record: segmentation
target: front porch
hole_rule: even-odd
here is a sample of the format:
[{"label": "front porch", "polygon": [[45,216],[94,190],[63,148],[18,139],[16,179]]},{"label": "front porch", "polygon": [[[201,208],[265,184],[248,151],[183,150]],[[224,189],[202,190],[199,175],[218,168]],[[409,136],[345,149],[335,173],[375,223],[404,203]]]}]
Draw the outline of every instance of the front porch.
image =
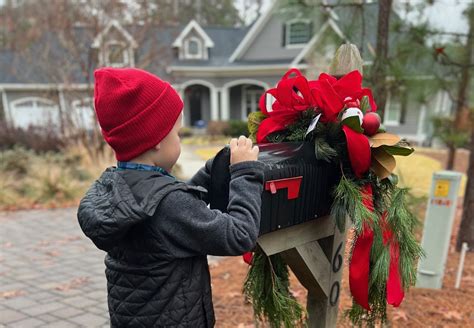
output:
[{"label": "front porch", "polygon": [[205,80],[192,80],[175,87],[179,91],[184,103],[184,126],[194,126],[201,120],[205,122],[213,121],[246,120],[249,113],[254,112],[259,110],[258,104],[260,97],[269,86],[267,83],[261,81],[248,79],[242,79],[229,82],[221,86],[217,86]]}]

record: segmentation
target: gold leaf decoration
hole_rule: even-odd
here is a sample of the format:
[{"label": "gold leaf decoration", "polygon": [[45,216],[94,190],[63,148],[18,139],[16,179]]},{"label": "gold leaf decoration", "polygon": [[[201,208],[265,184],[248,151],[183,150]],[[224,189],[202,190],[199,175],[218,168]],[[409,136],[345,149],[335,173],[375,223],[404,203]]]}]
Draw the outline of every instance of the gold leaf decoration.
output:
[{"label": "gold leaf decoration", "polygon": [[369,138],[369,143],[372,148],[376,148],[382,146],[393,146],[399,143],[401,139],[399,136],[393,134],[387,133],[378,133]]},{"label": "gold leaf decoration", "polygon": [[371,168],[374,172],[381,180],[386,178],[390,176],[394,170],[396,166],[396,162],[394,156],[386,152],[383,148],[377,148],[372,150],[372,164]]}]

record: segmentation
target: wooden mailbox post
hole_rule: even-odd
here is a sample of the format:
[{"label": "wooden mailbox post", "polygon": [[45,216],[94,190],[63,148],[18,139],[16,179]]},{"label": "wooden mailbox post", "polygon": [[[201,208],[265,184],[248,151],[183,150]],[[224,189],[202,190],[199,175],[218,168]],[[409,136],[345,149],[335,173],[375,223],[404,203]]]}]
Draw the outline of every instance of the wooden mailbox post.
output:
[{"label": "wooden mailbox post", "polygon": [[[342,287],[341,283],[346,236],[346,231],[339,231],[333,218],[326,216],[317,219],[262,235],[258,240],[259,245],[267,256],[279,253],[289,266],[303,286],[308,290],[307,304],[308,320],[308,327],[312,328],[319,327],[336,327],[340,291]],[[335,76],[341,76],[357,69],[362,73],[362,60],[356,46],[351,44],[344,44],[337,51],[329,73]],[[346,230],[348,225],[346,221]]]}]

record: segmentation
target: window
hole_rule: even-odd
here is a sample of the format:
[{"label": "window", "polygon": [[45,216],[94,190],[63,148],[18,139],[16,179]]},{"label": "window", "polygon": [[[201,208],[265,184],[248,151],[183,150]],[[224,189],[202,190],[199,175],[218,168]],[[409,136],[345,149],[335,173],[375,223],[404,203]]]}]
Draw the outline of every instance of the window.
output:
[{"label": "window", "polygon": [[242,120],[247,120],[248,115],[253,112],[259,111],[259,100],[264,91],[261,87],[255,86],[242,86]]},{"label": "window", "polygon": [[303,20],[294,20],[296,21],[291,21],[286,24],[286,37],[285,46],[293,46],[297,45],[298,46],[306,44],[310,40],[311,36],[311,25],[309,21]]},{"label": "window", "polygon": [[203,59],[202,42],[197,38],[195,37],[191,37],[185,41],[185,59]]},{"label": "window", "polygon": [[13,124],[16,127],[26,129],[30,126],[49,126],[53,129],[59,128],[60,124],[60,115],[59,108],[53,101],[46,99],[34,97],[28,97],[11,102],[11,112]]},{"label": "window", "polygon": [[97,123],[95,116],[94,107],[92,98],[87,98],[80,100],[76,100],[72,102],[72,112],[71,119],[74,126],[75,127],[87,130],[92,130]]},{"label": "window", "polygon": [[129,60],[128,49],[124,43],[123,43],[113,41],[106,44],[105,53],[105,63],[107,66],[118,67],[122,67],[129,66]]},{"label": "window", "polygon": [[401,121],[402,108],[402,104],[399,98],[395,95],[389,95],[386,105],[386,109],[384,113],[384,124],[389,126],[392,125],[399,125]]},{"label": "window", "polygon": [[189,40],[188,43],[188,54],[193,55],[198,55],[199,53],[199,43],[195,40]]}]

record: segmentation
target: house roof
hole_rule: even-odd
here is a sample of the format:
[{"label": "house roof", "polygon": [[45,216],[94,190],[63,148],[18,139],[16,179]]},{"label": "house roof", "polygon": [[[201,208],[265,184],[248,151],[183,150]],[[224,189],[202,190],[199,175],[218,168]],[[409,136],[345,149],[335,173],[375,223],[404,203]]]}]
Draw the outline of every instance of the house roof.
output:
[{"label": "house roof", "polygon": [[[264,15],[251,26],[238,28],[218,27],[203,27],[200,33],[208,37],[209,53],[209,60],[179,60],[176,55],[176,42],[181,40],[187,30],[200,25],[192,21],[185,26],[166,27],[160,26],[122,26],[113,20],[99,33],[88,27],[74,27],[73,36],[66,38],[55,33],[50,32],[43,35],[29,46],[27,51],[0,50],[0,84],[13,83],[89,83],[93,81],[93,70],[98,64],[98,43],[112,26],[118,26],[118,30],[129,40],[132,47],[137,46],[134,50],[135,54],[135,66],[145,69],[173,83],[173,77],[170,73],[169,67],[184,69],[188,67],[194,68],[219,67],[223,66],[230,67],[261,65],[291,65],[295,58],[302,58],[302,55],[294,58],[271,60],[241,60],[236,56],[252,38],[251,33],[257,33],[268,16]],[[335,7],[330,14],[327,22],[319,22],[321,26],[330,22],[329,26],[343,39],[345,37],[358,46],[365,60],[372,60],[376,42],[377,20],[373,18],[378,16],[378,4],[376,2],[364,6],[364,25],[354,12],[358,8],[347,6]],[[390,39],[391,47],[396,41],[396,37],[392,35]]]},{"label": "house roof", "polygon": [[[68,42],[55,33],[46,33],[36,40],[26,49],[22,51],[14,51],[6,49],[0,50],[0,84],[17,83],[33,84],[44,83],[87,83],[92,81],[93,70],[98,65],[97,50],[93,46],[98,36],[88,27],[76,27],[73,32],[74,36],[69,41],[75,44],[70,47]],[[218,66],[226,64],[232,52],[247,32],[248,28],[205,27],[204,30],[215,45],[210,51],[210,58],[206,61],[187,60],[177,61],[172,45],[184,27],[142,26],[124,26],[124,28],[138,45],[135,51],[136,66],[147,70],[165,79],[172,81],[166,70],[169,65],[187,66],[191,65],[208,66]],[[90,69],[85,68],[80,65],[87,65],[90,55]]]}]

